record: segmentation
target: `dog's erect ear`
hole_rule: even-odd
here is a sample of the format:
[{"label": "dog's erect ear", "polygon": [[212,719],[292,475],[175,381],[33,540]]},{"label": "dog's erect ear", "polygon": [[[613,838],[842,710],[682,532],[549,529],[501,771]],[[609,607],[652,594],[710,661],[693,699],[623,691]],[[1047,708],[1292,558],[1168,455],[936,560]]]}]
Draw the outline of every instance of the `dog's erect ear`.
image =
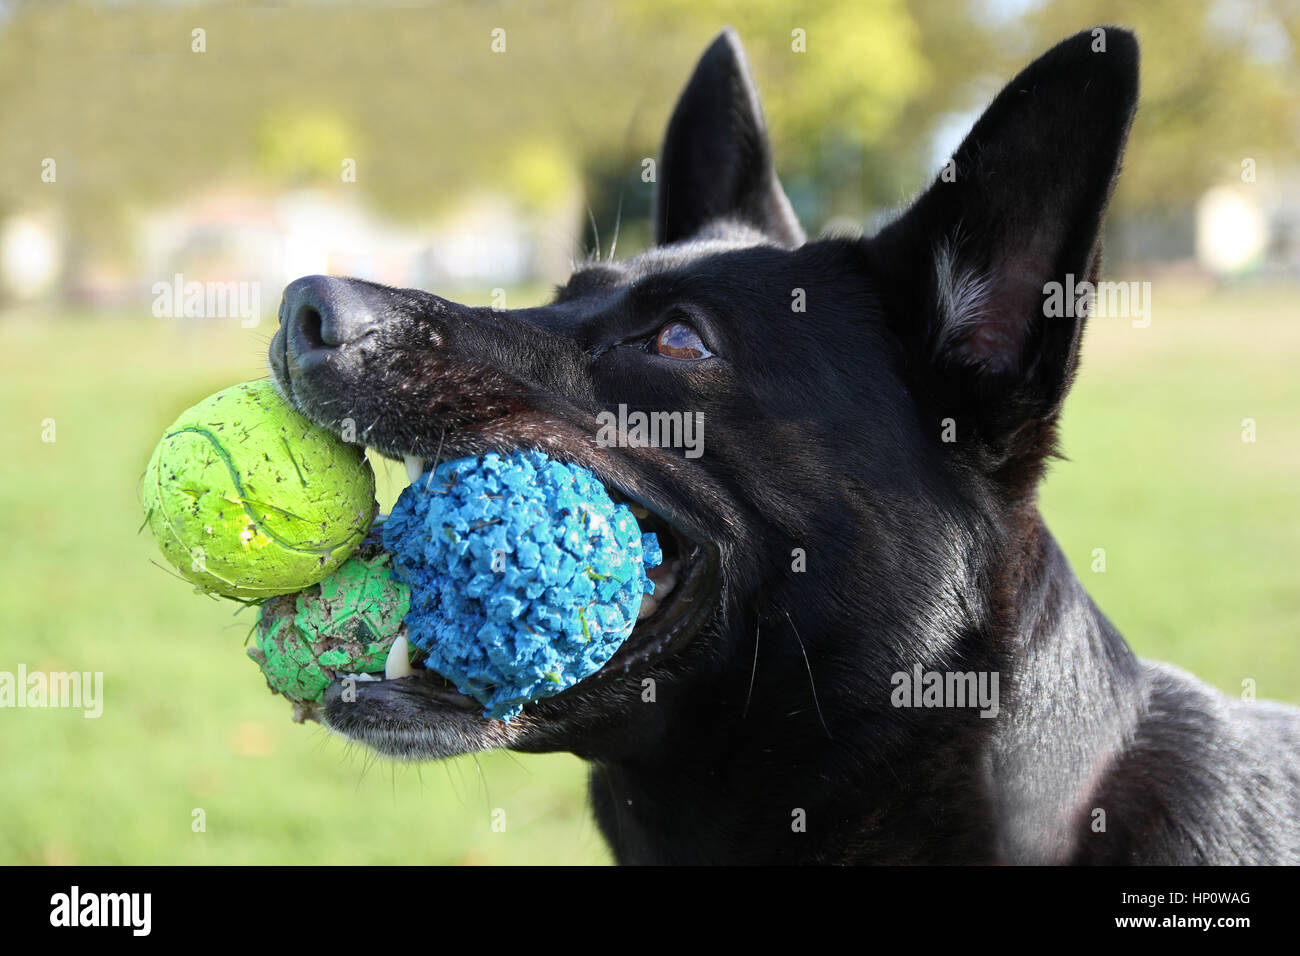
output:
[{"label": "dog's erect ear", "polygon": [[730,28],[723,31],[704,53],[670,120],[659,165],[656,207],[656,242],[663,244],[689,239],[714,220],[729,219],[748,224],[781,245],[792,248],[804,243],[804,234],[776,176],[758,94],[738,37]]},{"label": "dog's erect ear", "polygon": [[900,336],[933,372],[930,388],[949,413],[973,417],[981,432],[1010,451],[1016,432],[1028,424],[1054,418],[1073,376],[1083,323],[1075,308],[1051,308],[1050,282],[1070,289],[1096,277],[1100,257],[1099,233],[1138,97],[1138,46],[1131,32],[1108,27],[1084,32],[1060,43],[1017,76],[982,115],[938,179],[905,214],[867,243]]}]

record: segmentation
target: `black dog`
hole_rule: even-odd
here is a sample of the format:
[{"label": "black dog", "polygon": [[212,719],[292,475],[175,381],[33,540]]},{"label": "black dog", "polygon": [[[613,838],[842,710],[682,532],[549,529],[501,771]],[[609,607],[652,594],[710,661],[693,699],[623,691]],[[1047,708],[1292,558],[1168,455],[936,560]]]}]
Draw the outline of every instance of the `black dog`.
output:
[{"label": "black dog", "polygon": [[[314,276],[287,288],[270,360],[278,384],[303,413],[336,431],[353,422],[363,443],[394,456],[432,460],[525,446],[582,464],[651,513],[643,522],[664,540],[676,582],[603,671],[505,724],[482,718],[479,706],[432,673],[360,685],[351,704],[332,686],[322,716],[331,728],[399,759],[440,758],[496,746],[530,752],[569,750],[592,762],[591,796],[601,826],[620,862],[1165,863],[1300,862],[1300,710],[1231,699],[1171,667],[1139,661],[1087,596],[1037,513],[1034,490],[1053,451],[1055,424],[1077,364],[1083,319],[1045,311],[1045,285],[1097,278],[1099,229],[1137,100],[1138,50],[1132,34],[1111,27],[1069,38],[1026,69],[993,102],[934,185],[874,238],[807,241],[775,176],[756,92],[736,36],[727,31],[707,50],[673,114],[659,166],[656,248],[628,262],[597,262],[578,270],[548,306],[515,311],[465,307],[423,292]],[[597,442],[597,414],[618,408],[703,414],[705,454]]]}]

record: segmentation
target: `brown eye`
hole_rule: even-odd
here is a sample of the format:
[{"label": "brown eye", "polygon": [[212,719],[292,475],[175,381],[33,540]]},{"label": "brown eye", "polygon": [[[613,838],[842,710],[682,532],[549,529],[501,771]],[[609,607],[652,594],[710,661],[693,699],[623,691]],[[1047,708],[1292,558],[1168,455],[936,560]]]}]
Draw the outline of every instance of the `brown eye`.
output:
[{"label": "brown eye", "polygon": [[681,359],[698,359],[708,357],[712,355],[705,345],[696,329],[688,323],[677,321],[666,324],[660,331],[655,342],[655,351],[664,356]]}]

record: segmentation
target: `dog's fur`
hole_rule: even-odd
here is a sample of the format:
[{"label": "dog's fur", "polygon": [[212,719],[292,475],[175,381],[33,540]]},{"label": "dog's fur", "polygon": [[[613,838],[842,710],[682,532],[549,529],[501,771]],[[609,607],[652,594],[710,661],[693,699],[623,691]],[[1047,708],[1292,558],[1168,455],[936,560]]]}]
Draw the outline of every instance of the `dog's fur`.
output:
[{"label": "dog's fur", "polygon": [[[735,34],[724,32],[705,53],[671,120],[659,167],[656,248],[629,261],[588,263],[543,307],[512,311],[464,307],[425,293],[350,280],[303,279],[288,289],[270,361],[281,388],[306,414],[337,430],[349,418],[372,448],[431,459],[529,446],[581,464],[668,520],[702,549],[694,585],[666,625],[642,624],[603,672],[502,725],[420,677],[358,686],[354,704],[331,688],[322,719],[336,730],[402,759],[437,758],[498,745],[522,751],[570,750],[591,761],[591,796],[600,825],[620,862],[1155,863],[1300,862],[1300,710],[1232,699],[1169,666],[1140,661],[1088,597],[1037,513],[1035,488],[1053,451],[1055,424],[1077,364],[1083,319],[1044,317],[1044,283],[1097,277],[1099,231],[1137,100],[1138,48],[1130,33],[1106,27],[1104,52],[1083,32],[1037,59],[996,98],[954,156],[955,180],[939,180],[875,237],[806,240],[776,177],[753,82]],[[623,403],[634,409],[703,412],[707,437],[702,458],[671,450],[599,446],[595,414]],[[895,708],[891,674],[924,670],[998,673],[1001,710],[990,720],[971,707]],[[682,360],[654,352],[655,332],[675,319],[693,324],[712,357]],[[798,289],[807,311],[791,310]]]}]

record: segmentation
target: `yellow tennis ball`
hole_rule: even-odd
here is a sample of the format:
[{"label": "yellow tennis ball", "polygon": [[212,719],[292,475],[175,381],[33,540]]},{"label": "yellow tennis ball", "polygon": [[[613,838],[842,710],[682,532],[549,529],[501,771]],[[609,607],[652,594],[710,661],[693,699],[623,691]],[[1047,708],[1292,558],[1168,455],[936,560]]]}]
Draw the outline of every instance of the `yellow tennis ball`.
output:
[{"label": "yellow tennis ball", "polygon": [[141,499],[148,525],[168,561],[200,590],[250,600],[311,587],[339,567],[361,543],[376,514],[374,475],[360,447],[349,445],[307,420],[284,401],[269,380],[240,384],[216,393],[183,413],[167,430],[154,451],[143,480]]}]

